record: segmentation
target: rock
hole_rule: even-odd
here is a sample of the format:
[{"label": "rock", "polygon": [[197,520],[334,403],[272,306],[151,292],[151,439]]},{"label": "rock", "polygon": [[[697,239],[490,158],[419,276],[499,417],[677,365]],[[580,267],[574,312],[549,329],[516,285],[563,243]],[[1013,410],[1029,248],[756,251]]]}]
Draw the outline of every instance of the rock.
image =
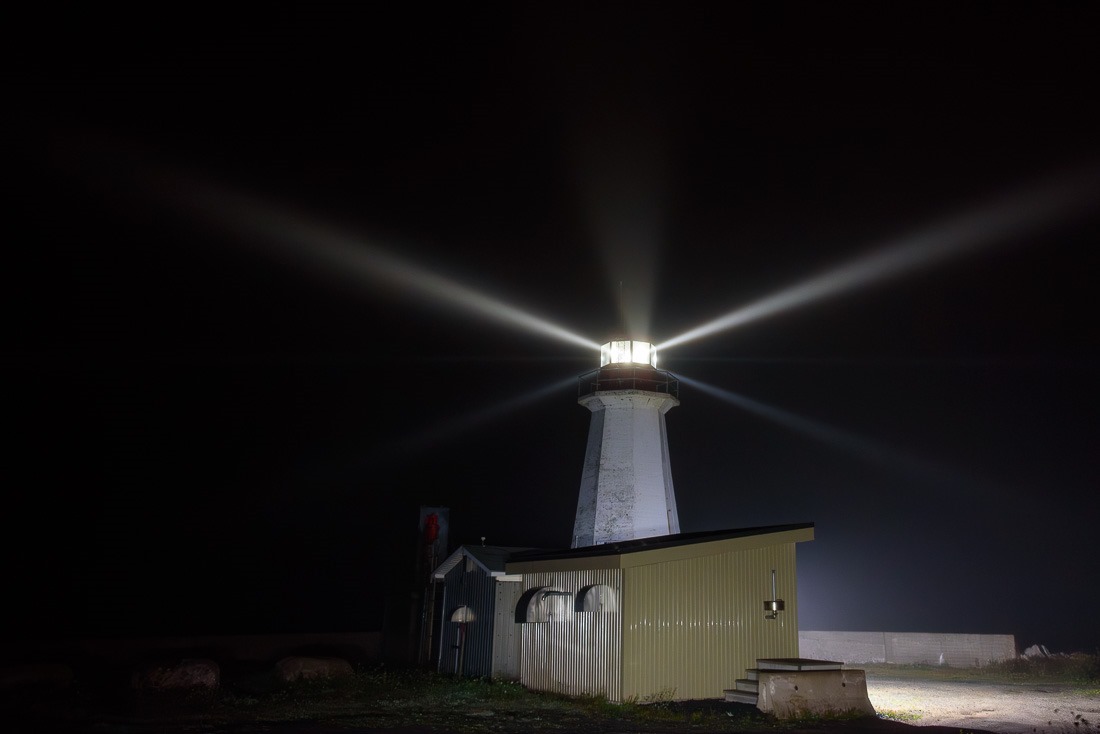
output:
[{"label": "rock", "polygon": [[1050,652],[1045,646],[1036,644],[1029,647],[1023,651],[1022,656],[1026,658],[1039,657],[1050,657]]},{"label": "rock", "polygon": [[175,663],[150,665],[134,672],[131,681],[132,687],[136,689],[155,689],[159,690],[197,688],[217,688],[220,683],[220,668],[216,662],[206,659],[183,659]]},{"label": "rock", "polygon": [[73,671],[68,665],[49,663],[32,663],[0,668],[0,689],[8,689],[26,686],[61,688],[67,687],[73,681]]},{"label": "rock", "polygon": [[329,657],[309,657],[292,656],[280,659],[276,665],[278,676],[285,681],[292,681],[302,679],[327,678],[349,676],[353,674],[353,670],[349,662],[341,658]]}]

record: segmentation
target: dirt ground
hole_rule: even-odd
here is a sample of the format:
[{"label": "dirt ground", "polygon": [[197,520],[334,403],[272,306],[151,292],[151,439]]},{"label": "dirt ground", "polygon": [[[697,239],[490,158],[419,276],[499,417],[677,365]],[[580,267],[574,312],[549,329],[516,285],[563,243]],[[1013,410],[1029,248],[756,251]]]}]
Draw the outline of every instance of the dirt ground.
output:
[{"label": "dirt ground", "polygon": [[[488,702],[447,712],[433,712],[421,706],[416,715],[400,714],[367,700],[335,705],[318,718],[315,711],[302,718],[272,711],[255,711],[252,716],[223,718],[198,710],[172,713],[159,709],[107,709],[57,717],[45,706],[19,707],[20,715],[0,722],[0,730],[21,733],[116,734],[251,734],[257,731],[284,734],[503,734],[576,732],[580,734],[818,734],[958,734],[962,732],[992,732],[998,734],[1053,734],[1061,732],[1100,734],[1100,693],[1060,684],[1036,685],[923,680],[868,674],[868,695],[880,717],[776,723],[760,716],[751,705],[711,701],[680,702],[675,709],[685,716],[678,722],[656,719],[627,720],[603,717],[586,717],[581,707],[533,708],[527,703],[520,711]],[[693,710],[707,715],[691,718]]]},{"label": "dirt ground", "polygon": [[957,682],[920,681],[868,675],[868,693],[872,704],[879,713],[893,712],[918,727],[941,726],[957,729],[993,731],[1002,734],[1047,734],[1059,732],[1100,732],[1100,694],[1095,691],[1087,692],[1062,684],[1029,685]]}]

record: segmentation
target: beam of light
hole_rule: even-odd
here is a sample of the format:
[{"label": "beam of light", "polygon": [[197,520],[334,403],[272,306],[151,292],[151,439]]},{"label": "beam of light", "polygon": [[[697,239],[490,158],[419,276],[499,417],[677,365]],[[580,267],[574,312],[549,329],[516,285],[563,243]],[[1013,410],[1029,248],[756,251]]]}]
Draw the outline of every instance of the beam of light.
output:
[{"label": "beam of light", "polygon": [[928,267],[946,259],[972,253],[1016,236],[1030,233],[1063,217],[1087,211],[1097,200],[1097,171],[1091,170],[1009,195],[978,209],[888,244],[856,259],[739,308],[670,339],[657,346],[661,351],[762,319]]},{"label": "beam of light", "polygon": [[661,248],[667,227],[667,202],[669,198],[666,147],[661,129],[650,114],[623,115],[606,109],[599,120],[585,120],[582,133],[569,144],[577,185],[591,238],[601,256],[620,318],[616,328],[634,338],[649,339]]},{"label": "beam of light", "polygon": [[462,310],[497,323],[597,351],[600,345],[556,324],[421,267],[364,241],[355,235],[337,230],[303,216],[240,193],[201,184],[175,188],[177,202],[197,215],[253,240],[259,237],[272,254],[281,254],[294,262],[319,266],[334,274],[399,292],[402,296],[414,294],[437,307]]},{"label": "beam of light", "polygon": [[445,442],[526,407],[551,395],[562,392],[568,387],[576,385],[577,377],[571,375],[564,379],[495,404],[436,424],[429,429],[399,442],[398,446],[405,451],[420,450]]},{"label": "beam of light", "polygon": [[358,447],[342,454],[351,458],[315,460],[310,472],[327,480],[347,478],[378,467],[411,460],[423,452],[440,446],[570,387],[575,387],[577,378],[572,376],[537,388],[489,406],[434,423],[430,428],[383,443],[375,443],[367,452]]},{"label": "beam of light", "polygon": [[919,476],[940,483],[958,484],[962,480],[958,475],[943,468],[938,467],[875,441],[746,397],[733,392],[686,377],[677,373],[679,381],[713,397],[796,432],[802,435],[841,450],[849,454],[906,474]]},{"label": "beam of light", "polygon": [[375,447],[364,455],[360,455],[354,462],[356,466],[381,462],[390,462],[399,457],[407,457],[446,443],[501,418],[575,385],[577,378],[572,376],[532,390],[484,408],[438,422],[426,430]]},{"label": "beam of light", "polygon": [[1098,363],[1093,359],[1055,358],[1045,356],[1029,357],[865,357],[858,358],[842,357],[833,358],[823,357],[715,357],[689,357],[677,356],[676,363],[719,363],[749,365],[849,367],[893,367],[897,368],[920,367],[942,368],[1021,369],[1049,368],[1056,369],[1091,369]]}]

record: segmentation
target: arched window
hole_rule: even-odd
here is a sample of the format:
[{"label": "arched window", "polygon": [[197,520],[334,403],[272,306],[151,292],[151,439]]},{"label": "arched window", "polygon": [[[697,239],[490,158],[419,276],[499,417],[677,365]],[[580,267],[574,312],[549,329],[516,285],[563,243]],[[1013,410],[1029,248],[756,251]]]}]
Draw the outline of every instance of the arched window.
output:
[{"label": "arched window", "polygon": [[583,587],[578,592],[576,598],[575,611],[585,613],[613,613],[618,611],[618,601],[616,591],[605,584],[596,584]]},{"label": "arched window", "polygon": [[573,597],[572,593],[564,590],[547,587],[537,587],[524,593],[517,604],[515,619],[517,623],[543,623],[568,621],[572,617]]}]

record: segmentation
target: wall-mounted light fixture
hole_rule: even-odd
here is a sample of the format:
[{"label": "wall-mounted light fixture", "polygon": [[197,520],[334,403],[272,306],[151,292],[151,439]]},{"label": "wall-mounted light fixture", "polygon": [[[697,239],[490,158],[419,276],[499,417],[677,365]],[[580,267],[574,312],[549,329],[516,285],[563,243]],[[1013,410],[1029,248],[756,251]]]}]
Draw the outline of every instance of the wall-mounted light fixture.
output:
[{"label": "wall-mounted light fixture", "polygon": [[784,610],[785,605],[783,600],[777,598],[776,587],[776,570],[772,569],[771,574],[772,590],[771,599],[764,601],[765,618],[773,620],[777,618],[779,612]]}]

